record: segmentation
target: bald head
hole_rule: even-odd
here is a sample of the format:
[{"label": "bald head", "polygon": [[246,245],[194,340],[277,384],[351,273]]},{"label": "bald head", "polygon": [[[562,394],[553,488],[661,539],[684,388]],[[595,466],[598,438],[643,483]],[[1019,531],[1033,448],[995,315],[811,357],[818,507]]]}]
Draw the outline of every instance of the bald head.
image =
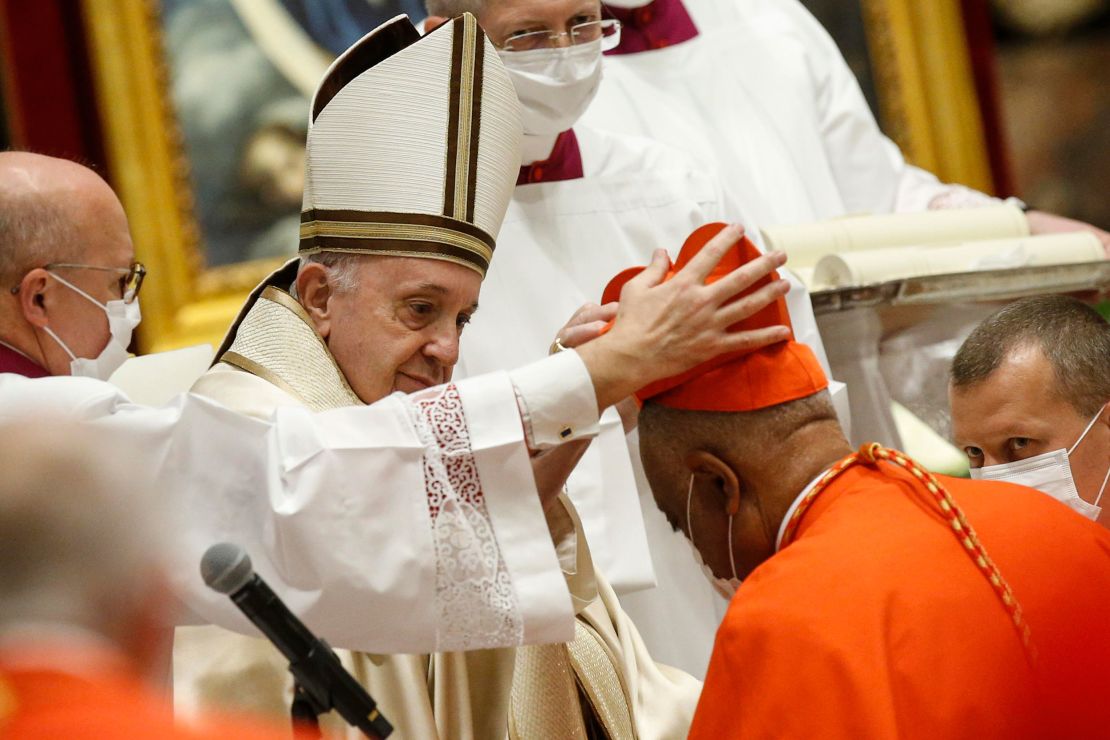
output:
[{"label": "bald head", "polygon": [[89,168],[71,161],[27,152],[2,152],[0,156],[0,277],[5,285],[15,285],[27,270],[53,262],[84,262],[90,259],[89,251],[97,247],[100,240],[89,238],[91,232],[102,229],[113,232],[113,237],[126,236],[126,221],[120,203],[106,182]]},{"label": "bald head", "polygon": [[109,342],[109,325],[102,306],[122,297],[122,280],[135,256],[123,207],[107,183],[91,169],[72,161],[24,152],[0,152],[0,339],[54,376],[69,374],[73,357],[95,358]]}]

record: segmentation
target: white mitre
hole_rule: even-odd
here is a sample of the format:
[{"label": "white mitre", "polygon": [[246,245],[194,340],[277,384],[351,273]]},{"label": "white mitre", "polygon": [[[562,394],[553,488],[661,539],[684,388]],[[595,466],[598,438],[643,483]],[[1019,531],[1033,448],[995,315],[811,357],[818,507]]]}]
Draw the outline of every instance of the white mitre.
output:
[{"label": "white mitre", "polygon": [[[300,256],[336,252],[446,260],[473,269],[484,277],[519,173],[522,132],[518,99],[501,60],[471,14],[463,14],[422,38],[405,15],[396,17],[363,37],[330,66],[313,96],[306,152],[306,181],[301,219]],[[268,277],[251,293],[216,354],[216,361],[227,360],[243,322],[270,286],[286,292],[297,276],[298,262],[295,258]]]},{"label": "white mitre", "polygon": [[519,173],[521,128],[517,97],[499,57],[471,14],[464,14],[421,38],[406,16],[399,16],[364,37],[331,65],[313,97],[306,155],[306,180],[302,213],[300,255],[327,251],[420,257],[452,261],[485,274]]}]

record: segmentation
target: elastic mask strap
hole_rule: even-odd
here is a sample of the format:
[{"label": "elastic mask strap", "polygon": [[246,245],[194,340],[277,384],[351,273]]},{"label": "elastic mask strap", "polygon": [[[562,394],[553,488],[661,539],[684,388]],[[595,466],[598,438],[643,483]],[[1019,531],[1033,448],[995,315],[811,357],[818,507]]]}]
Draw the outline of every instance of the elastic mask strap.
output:
[{"label": "elastic mask strap", "polygon": [[694,474],[691,474],[689,482],[687,502],[686,507],[686,511],[688,535],[692,546],[694,542],[692,527],[691,510],[691,503],[694,480]]},{"label": "elastic mask strap", "polygon": [[1090,421],[1077,441],[1073,444],[1071,448],[1067,450],[1068,454],[1071,455],[1074,451],[1085,438],[1090,431],[1095,425],[1099,418],[1102,414],[1106,407],[1105,403]]},{"label": "elastic mask strap", "polygon": [[43,326],[43,329],[66,353],[70,357],[71,361],[75,361],[78,359],[75,355],[61,339],[48,327]]},{"label": "elastic mask strap", "polygon": [[101,303],[84,291],[63,278],[54,273],[47,270],[47,274],[64,285],[85,298],[103,310],[107,312],[108,309],[106,305]]},{"label": "elastic mask strap", "polygon": [[[692,527],[692,520],[690,515],[692,495],[694,479],[693,473],[690,478],[686,508],[687,526],[689,538],[691,543],[695,548]],[[728,543],[730,562],[733,578],[739,580],[737,575],[734,558],[732,538],[733,536],[733,516],[730,515],[728,521]]]},{"label": "elastic mask strap", "polygon": [[732,541],[733,533],[733,516],[730,514],[728,522],[729,531],[728,532],[728,540],[730,563],[732,571],[732,575],[734,579],[739,580],[737,574],[734,558]]},{"label": "elastic mask strap", "polygon": [[[1106,404],[1104,404],[1092,419],[1077,441],[1068,451],[1069,456],[1076,449],[1095,425],[1106,408]],[[1095,500],[1093,506],[1098,507],[1107,487],[1107,483],[1110,482],[1110,468],[1108,468],[1106,475]]]},{"label": "elastic mask strap", "polygon": [[1097,507],[1099,506],[1102,497],[1105,492],[1108,482],[1110,482],[1110,468],[1108,468],[1106,476],[1101,487],[1098,495],[1095,500],[1093,505]]}]

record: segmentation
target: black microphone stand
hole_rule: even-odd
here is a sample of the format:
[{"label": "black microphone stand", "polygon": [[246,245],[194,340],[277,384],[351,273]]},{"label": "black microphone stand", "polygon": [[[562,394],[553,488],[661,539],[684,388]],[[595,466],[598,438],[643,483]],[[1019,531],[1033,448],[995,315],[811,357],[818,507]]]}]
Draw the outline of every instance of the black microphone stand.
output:
[{"label": "black microphone stand", "polygon": [[343,667],[335,653],[326,642],[320,640],[307,657],[291,663],[289,669],[294,678],[294,694],[291,706],[291,713],[294,729],[313,738],[323,738],[319,725],[319,716],[334,710],[350,725],[372,740],[385,740],[392,732],[393,728],[377,709],[374,702],[362,687]]},{"label": "black microphone stand", "polygon": [[319,726],[319,716],[327,711],[316,706],[310,696],[297,681],[294,681],[294,694],[291,706],[291,713],[294,730],[298,737],[313,738],[324,738]]},{"label": "black microphone stand", "polygon": [[290,662],[289,669],[294,679],[294,699],[291,709],[295,725],[319,735],[318,715],[334,710],[350,725],[372,740],[380,740],[389,736],[394,729],[377,709],[374,700],[345,668],[329,645],[311,632],[253,570],[249,556],[239,546],[229,543],[220,543],[209,548],[202,559],[201,574],[206,584],[215,591],[228,595],[233,602]]}]

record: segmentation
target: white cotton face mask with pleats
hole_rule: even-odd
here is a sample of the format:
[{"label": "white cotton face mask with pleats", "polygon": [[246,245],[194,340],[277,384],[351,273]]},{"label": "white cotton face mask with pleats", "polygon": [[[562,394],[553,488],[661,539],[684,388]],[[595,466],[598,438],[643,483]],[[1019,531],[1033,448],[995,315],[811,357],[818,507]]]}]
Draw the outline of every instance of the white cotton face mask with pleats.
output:
[{"label": "white cotton face mask with pleats", "polygon": [[1066,504],[1083,516],[1093,521],[1098,519],[1102,510],[1099,505],[1110,478],[1110,467],[1093,504],[1080,498],[1075,484],[1069,458],[1087,436],[1105,409],[1105,404],[1090,422],[1077,441],[1068,449],[1060,449],[1020,461],[983,467],[970,470],[972,479],[1011,482],[1039,490]]},{"label": "white cotton face mask with pleats", "polygon": [[120,300],[113,300],[103,304],[76,286],[52,272],[47,272],[50,276],[88,300],[105,312],[107,316],[111,335],[107,344],[96,358],[78,358],[50,327],[44,327],[44,331],[71,357],[70,374],[76,377],[87,377],[107,381],[111,376],[129,357],[127,349],[131,342],[133,331],[141,321],[141,313],[137,297],[130,303]]},{"label": "white cotton face mask with pleats", "polygon": [[602,55],[601,40],[566,47],[520,51],[503,51],[499,53],[520,100],[524,135],[553,136],[568,130],[580,119],[597,93],[602,74]]},{"label": "white cotton face mask with pleats", "polygon": [[735,595],[742,583],[742,579],[737,577],[732,546],[732,529],[733,517],[729,515],[728,526],[728,542],[730,562],[733,576],[729,579],[717,577],[703,559],[700,552],[694,543],[692,527],[692,521],[690,517],[690,506],[693,490],[694,476],[691,474],[688,492],[686,511],[687,526],[689,530],[689,537],[688,541],[695,559],[707,579],[721,597],[729,601]]}]

